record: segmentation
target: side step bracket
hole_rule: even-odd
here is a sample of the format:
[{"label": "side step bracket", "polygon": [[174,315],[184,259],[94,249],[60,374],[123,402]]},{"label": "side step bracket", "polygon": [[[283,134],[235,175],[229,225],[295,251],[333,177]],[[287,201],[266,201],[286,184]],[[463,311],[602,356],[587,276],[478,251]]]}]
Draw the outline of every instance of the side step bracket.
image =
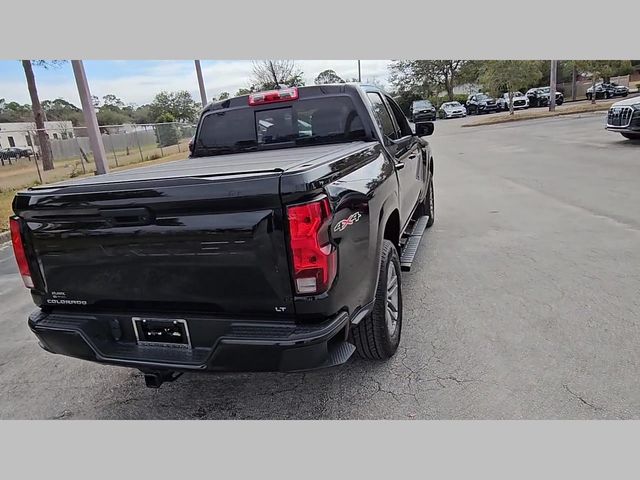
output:
[{"label": "side step bracket", "polygon": [[407,235],[407,239],[403,246],[400,261],[402,271],[410,271],[414,259],[423,235],[426,229],[427,224],[430,216],[426,215],[417,219],[410,234]]}]

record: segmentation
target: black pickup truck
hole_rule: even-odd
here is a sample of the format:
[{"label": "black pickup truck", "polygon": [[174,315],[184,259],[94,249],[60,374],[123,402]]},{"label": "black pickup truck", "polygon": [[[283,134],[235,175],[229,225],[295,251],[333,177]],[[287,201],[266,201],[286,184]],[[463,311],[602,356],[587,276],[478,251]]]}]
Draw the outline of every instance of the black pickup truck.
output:
[{"label": "black pickup truck", "polygon": [[409,267],[424,231],[434,220],[433,157],[425,137],[433,132],[433,122],[410,124],[399,107],[387,94],[373,86],[343,84],[280,89],[237,97],[210,104],[201,112],[189,159],[26,189],[15,196],[10,222],[13,245],[20,273],[38,308],[27,322],[46,351],[93,361],[141,369],[147,385],[155,388],[187,371],[301,371],[343,364],[355,350],[366,359],[387,359],[396,352],[402,327],[401,269]]}]

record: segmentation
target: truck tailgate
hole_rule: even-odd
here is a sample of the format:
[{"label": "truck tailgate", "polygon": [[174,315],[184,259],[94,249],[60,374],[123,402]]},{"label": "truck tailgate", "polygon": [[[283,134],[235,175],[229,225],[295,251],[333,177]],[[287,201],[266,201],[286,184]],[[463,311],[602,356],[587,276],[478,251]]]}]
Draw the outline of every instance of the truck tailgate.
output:
[{"label": "truck tailgate", "polygon": [[280,318],[293,314],[291,285],[283,224],[283,215],[279,192],[279,171],[211,177],[187,177],[162,180],[110,183],[107,190],[100,185],[71,185],[32,189],[16,199],[14,210],[25,222],[26,242],[35,250],[41,277],[36,283],[36,289],[42,293],[42,305],[79,306],[96,310],[160,311],[165,312],[205,311],[223,314],[242,314]]}]

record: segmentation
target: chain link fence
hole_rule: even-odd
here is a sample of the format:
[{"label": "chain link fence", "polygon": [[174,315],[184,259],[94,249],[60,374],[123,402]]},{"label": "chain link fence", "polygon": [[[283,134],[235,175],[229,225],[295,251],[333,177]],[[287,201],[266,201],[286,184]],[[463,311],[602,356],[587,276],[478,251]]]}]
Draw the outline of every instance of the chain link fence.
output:
[{"label": "chain link fence", "polygon": [[[79,176],[94,174],[96,169],[86,127],[72,127],[69,122],[62,122],[56,127],[49,127],[40,131],[34,128],[16,129],[0,129],[0,192],[14,190],[37,184],[45,184]],[[195,134],[195,125],[176,122],[170,123],[113,125],[100,127],[102,138],[110,169],[124,168],[150,161],[169,161],[188,157],[188,142]],[[45,169],[42,160],[41,140],[43,133],[48,137],[54,169]]]}]

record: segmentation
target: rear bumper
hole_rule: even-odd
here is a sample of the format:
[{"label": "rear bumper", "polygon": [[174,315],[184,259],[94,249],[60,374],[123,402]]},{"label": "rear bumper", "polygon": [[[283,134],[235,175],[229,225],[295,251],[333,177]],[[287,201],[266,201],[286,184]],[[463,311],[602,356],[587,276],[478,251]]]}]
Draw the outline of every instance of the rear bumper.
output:
[{"label": "rear bumper", "polygon": [[330,367],[346,362],[356,348],[345,342],[348,334],[349,317],[345,312],[318,324],[306,325],[296,324],[291,321],[259,321],[197,317],[179,317],[186,320],[189,326],[192,348],[137,345],[130,316],[106,314],[89,314],[69,312],[46,313],[39,310],[30,315],[28,324],[39,340],[42,347],[49,352],[102,363],[137,368],[144,371],[170,370],[175,371],[296,371]]}]

